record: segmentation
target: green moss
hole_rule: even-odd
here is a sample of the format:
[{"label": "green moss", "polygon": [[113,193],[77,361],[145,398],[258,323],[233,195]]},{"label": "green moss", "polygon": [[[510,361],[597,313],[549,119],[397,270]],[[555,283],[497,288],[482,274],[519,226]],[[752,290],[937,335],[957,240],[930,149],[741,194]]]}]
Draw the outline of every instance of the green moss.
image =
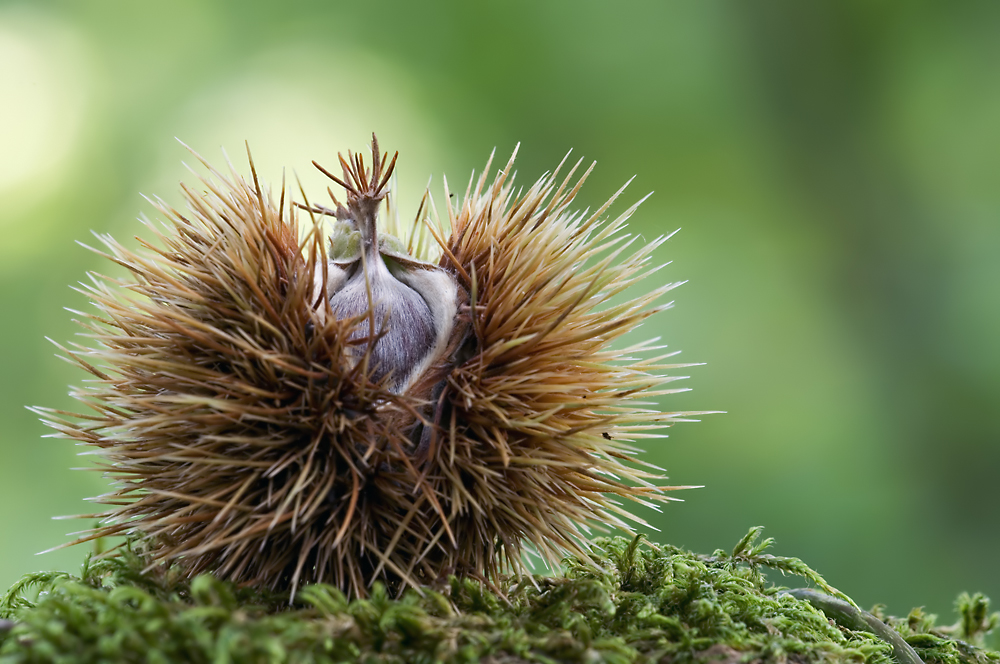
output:
[{"label": "green moss", "polygon": [[[157,567],[145,573],[143,557],[127,549],[118,557],[87,561],[79,578],[65,573],[42,573],[26,576],[0,601],[0,618],[12,621],[0,629],[0,663],[29,662],[480,662],[754,662],[759,661],[892,663],[893,647],[870,632],[836,623],[814,606],[769,584],[761,571],[766,568],[803,577],[822,590],[827,601],[840,594],[800,560],[765,554],[771,540],[758,543],[760,528],[755,528],[732,551],[700,556],[668,545],[644,545],[639,539],[600,539],[595,542],[599,571],[575,559],[565,560],[565,576],[505,579],[495,593],[473,580],[452,578],[442,585],[392,598],[383,586],[376,586],[369,599],[348,601],[338,589],[320,585],[302,588],[291,607],[285,597],[238,589],[207,574],[186,582],[176,569]],[[963,595],[958,601],[960,620],[954,627],[936,627],[934,617],[915,610],[903,619],[875,615],[896,630],[925,661],[945,664],[1000,663],[1000,654],[982,647],[985,634],[998,623],[985,597]],[[842,594],[840,605],[854,617],[862,616]]]}]

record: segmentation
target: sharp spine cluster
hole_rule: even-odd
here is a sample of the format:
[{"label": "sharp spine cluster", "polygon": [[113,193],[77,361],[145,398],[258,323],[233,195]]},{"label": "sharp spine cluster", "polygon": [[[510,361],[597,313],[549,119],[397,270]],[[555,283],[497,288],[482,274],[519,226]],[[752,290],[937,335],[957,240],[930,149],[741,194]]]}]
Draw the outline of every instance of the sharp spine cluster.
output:
[{"label": "sharp spine cluster", "polygon": [[[327,582],[362,597],[379,578],[404,588],[457,572],[490,581],[503,571],[524,572],[526,546],[552,564],[567,552],[587,558],[587,524],[628,527],[631,516],[614,498],[649,504],[670,500],[660,470],[637,460],[635,441],[660,435],[657,430],[697,413],[658,413],[651,400],[674,391],[661,373],[678,368],[650,342],[616,350],[612,344],[666,305],[656,303],[675,283],[623,302],[617,296],[656,270],[649,258],[664,238],[628,251],[637,239],[622,232],[638,203],[610,222],[603,215],[620,192],[592,215],[568,210],[586,175],[545,175],[523,193],[514,193],[511,159],[492,181],[474,177],[457,207],[448,199],[446,222],[419,213],[408,245],[375,228],[392,171],[374,142],[370,173],[359,155],[342,158],[343,179],[321,170],[347,190],[346,205],[296,204],[310,216],[304,225],[282,189],[277,201],[260,185],[251,159],[252,181],[208,167],[203,192],[184,187],[188,212],[155,202],[169,224],[136,252],[103,235],[106,256],[131,272],[128,280],[97,276],[82,288],[100,311],[81,318],[94,342],[62,349],[94,378],[72,394],[91,411],[85,415],[38,408],[60,435],[98,448],[116,489],[97,499],[111,509],[84,516],[104,521],[77,541],[127,533],[141,534],[155,560],[175,560],[192,574],[210,570],[242,584],[293,591],[301,582]],[[411,256],[430,234],[442,251],[435,264]],[[323,229],[328,216],[335,218],[331,237]]]}]

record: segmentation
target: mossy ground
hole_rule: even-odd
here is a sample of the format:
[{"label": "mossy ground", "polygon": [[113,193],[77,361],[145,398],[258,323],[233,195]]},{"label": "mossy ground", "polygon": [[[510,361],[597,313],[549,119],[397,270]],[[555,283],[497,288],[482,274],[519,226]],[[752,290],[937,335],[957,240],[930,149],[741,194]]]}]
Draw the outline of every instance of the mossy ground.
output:
[{"label": "mossy ground", "polygon": [[[383,586],[375,586],[369,599],[348,601],[339,590],[321,585],[302,588],[291,607],[286,598],[239,589],[205,574],[188,582],[170,568],[144,573],[142,556],[132,552],[87,562],[79,578],[65,573],[40,573],[24,577],[0,603],[0,663],[29,662],[491,662],[495,663],[536,662],[856,662],[890,664],[895,659],[892,647],[873,634],[836,623],[811,604],[784,593],[765,579],[764,568],[800,576],[827,594],[840,595],[800,560],[764,553],[771,540],[758,543],[759,529],[754,529],[730,552],[699,555],[667,545],[652,545],[620,538],[596,540],[600,572],[575,559],[567,559],[563,576],[508,579],[492,590],[473,580],[452,578],[438,586],[392,598]],[[945,664],[1000,663],[1000,653],[983,647],[986,633],[998,622],[984,597],[963,595],[958,601],[959,623],[943,628],[917,608],[904,619],[877,616],[902,635],[924,661]]]}]

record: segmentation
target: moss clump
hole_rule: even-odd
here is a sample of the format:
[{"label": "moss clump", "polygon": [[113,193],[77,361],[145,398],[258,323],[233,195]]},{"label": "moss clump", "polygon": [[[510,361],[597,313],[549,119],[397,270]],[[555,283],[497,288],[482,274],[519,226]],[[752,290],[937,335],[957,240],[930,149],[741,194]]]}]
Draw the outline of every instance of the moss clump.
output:
[{"label": "moss clump", "polygon": [[[732,551],[700,556],[671,546],[641,546],[640,539],[597,539],[599,572],[576,559],[565,560],[565,577],[508,578],[491,591],[474,580],[452,578],[436,587],[409,591],[396,600],[379,584],[368,599],[348,601],[338,589],[314,584],[301,590],[290,608],[285,597],[241,589],[204,574],[186,582],[177,570],[162,566],[144,573],[145,558],[132,551],[86,563],[79,578],[62,572],[28,575],[8,592],[1,605],[0,662],[344,662],[727,662],[893,662],[893,648],[872,633],[839,625],[818,609],[766,582],[765,567],[804,577],[831,596],[839,594],[799,560],[764,553],[771,540],[757,543],[760,529],[753,529]],[[1000,662],[1000,653],[983,648],[983,637],[998,622],[984,597],[963,595],[959,600],[960,621],[945,629],[917,609],[901,620],[874,613],[901,634],[926,663],[964,664]]]}]

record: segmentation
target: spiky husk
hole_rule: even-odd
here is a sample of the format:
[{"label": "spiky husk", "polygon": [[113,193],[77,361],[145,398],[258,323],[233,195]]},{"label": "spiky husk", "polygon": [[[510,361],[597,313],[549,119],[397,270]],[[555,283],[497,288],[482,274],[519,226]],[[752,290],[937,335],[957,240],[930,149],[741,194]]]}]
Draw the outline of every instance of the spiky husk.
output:
[{"label": "spiky husk", "polygon": [[[100,235],[109,258],[130,271],[126,280],[94,275],[83,288],[100,314],[80,314],[92,343],[62,349],[94,377],[73,395],[93,411],[82,415],[42,409],[59,435],[98,447],[103,469],[118,482],[114,491],[95,500],[111,507],[80,541],[130,532],[143,535],[153,560],[178,560],[191,575],[207,570],[245,585],[293,590],[301,582],[327,582],[363,597],[376,578],[404,587],[456,572],[490,580],[505,569],[523,572],[526,546],[552,564],[567,552],[586,559],[588,523],[628,528],[629,513],[614,498],[656,503],[669,499],[658,470],[638,462],[634,442],[691,413],[659,413],[650,401],[666,392],[663,359],[650,343],[612,350],[612,344],[665,305],[655,304],[675,283],[620,303],[617,295],[655,270],[649,258],[662,239],[636,248],[622,229],[638,203],[610,222],[602,218],[613,199],[591,216],[567,211],[583,180],[546,175],[523,194],[513,194],[512,159],[488,186],[485,172],[455,208],[449,203],[445,225],[417,217],[439,241],[442,267],[454,274],[465,290],[455,344],[401,395],[370,379],[366,362],[351,363],[346,352],[355,320],[337,320],[322,289],[326,264],[322,220],[313,216],[302,223],[282,191],[277,202],[256,181],[209,169],[202,192],[184,186],[186,214],[155,201],[167,223],[136,251]],[[416,430],[430,427],[429,444],[418,450]]]}]

